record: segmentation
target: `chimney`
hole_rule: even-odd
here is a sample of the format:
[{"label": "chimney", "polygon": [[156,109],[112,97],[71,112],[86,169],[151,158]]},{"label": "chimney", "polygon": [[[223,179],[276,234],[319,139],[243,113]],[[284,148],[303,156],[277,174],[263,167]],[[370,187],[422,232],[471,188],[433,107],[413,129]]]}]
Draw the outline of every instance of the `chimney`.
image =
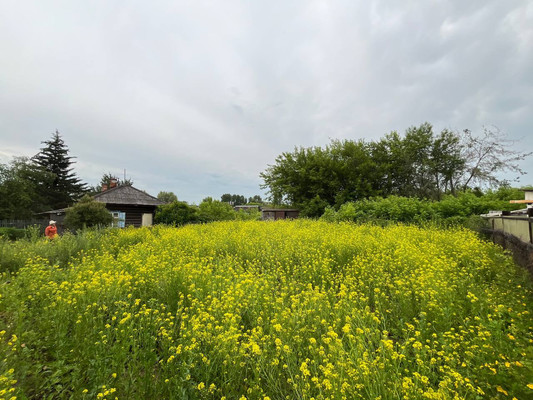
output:
[{"label": "chimney", "polygon": [[103,192],[107,190],[108,189],[108,185],[107,184],[103,184],[101,190]]},{"label": "chimney", "polygon": [[117,186],[117,179],[114,179],[114,178],[110,180],[110,188],[113,188]]}]

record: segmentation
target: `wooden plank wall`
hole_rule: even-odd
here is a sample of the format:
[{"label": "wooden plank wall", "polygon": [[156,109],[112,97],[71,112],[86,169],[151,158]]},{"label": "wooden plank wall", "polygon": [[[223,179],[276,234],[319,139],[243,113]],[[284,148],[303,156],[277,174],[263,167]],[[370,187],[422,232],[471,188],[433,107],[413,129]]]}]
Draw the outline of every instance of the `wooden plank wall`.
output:
[{"label": "wooden plank wall", "polygon": [[137,206],[127,205],[111,204],[107,204],[106,207],[109,211],[121,211],[126,213],[125,225],[128,226],[142,227],[142,213],[150,213],[155,214],[155,206]]}]

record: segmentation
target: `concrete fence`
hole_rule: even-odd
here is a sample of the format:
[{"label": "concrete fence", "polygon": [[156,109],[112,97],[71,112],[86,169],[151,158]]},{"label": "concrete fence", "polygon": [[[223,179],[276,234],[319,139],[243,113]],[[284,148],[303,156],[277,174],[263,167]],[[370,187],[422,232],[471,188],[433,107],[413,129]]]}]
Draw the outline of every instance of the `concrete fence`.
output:
[{"label": "concrete fence", "polygon": [[488,218],[490,225],[491,223],[492,230],[497,230],[514,236],[518,238],[522,241],[528,243],[533,243],[533,238],[532,229],[533,221],[530,217],[526,216],[500,216],[498,217],[490,217]]},{"label": "concrete fence", "polygon": [[510,250],[516,263],[527,269],[533,277],[533,219],[527,215],[521,215],[511,216],[490,216],[486,217],[489,224],[489,228],[485,233],[489,234],[493,242],[500,245],[505,249]]}]

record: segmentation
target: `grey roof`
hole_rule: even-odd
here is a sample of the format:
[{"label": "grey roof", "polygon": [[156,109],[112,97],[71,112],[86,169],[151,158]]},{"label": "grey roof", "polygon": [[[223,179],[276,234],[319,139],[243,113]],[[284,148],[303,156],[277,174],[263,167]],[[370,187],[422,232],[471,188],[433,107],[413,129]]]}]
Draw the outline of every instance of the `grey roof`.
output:
[{"label": "grey roof", "polygon": [[93,196],[96,201],[108,204],[142,205],[150,205],[157,206],[165,203],[152,196],[140,190],[128,185],[121,185],[104,191]]},{"label": "grey roof", "polygon": [[52,214],[56,214],[58,215],[65,212],[66,210],[66,208],[62,208],[60,209],[53,210],[42,212],[36,213],[36,215]]}]

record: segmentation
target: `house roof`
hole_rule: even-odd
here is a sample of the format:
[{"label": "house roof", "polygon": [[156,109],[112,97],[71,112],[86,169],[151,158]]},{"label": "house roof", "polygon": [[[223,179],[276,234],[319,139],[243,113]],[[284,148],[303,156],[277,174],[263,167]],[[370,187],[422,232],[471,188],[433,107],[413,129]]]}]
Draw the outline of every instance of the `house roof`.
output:
[{"label": "house roof", "polygon": [[65,212],[66,208],[62,208],[60,209],[53,210],[42,212],[36,213],[36,215],[53,214],[59,215]]},{"label": "house roof", "polygon": [[157,206],[165,203],[152,196],[144,192],[129,185],[121,185],[104,191],[93,196],[96,201],[108,204],[146,205]]}]

